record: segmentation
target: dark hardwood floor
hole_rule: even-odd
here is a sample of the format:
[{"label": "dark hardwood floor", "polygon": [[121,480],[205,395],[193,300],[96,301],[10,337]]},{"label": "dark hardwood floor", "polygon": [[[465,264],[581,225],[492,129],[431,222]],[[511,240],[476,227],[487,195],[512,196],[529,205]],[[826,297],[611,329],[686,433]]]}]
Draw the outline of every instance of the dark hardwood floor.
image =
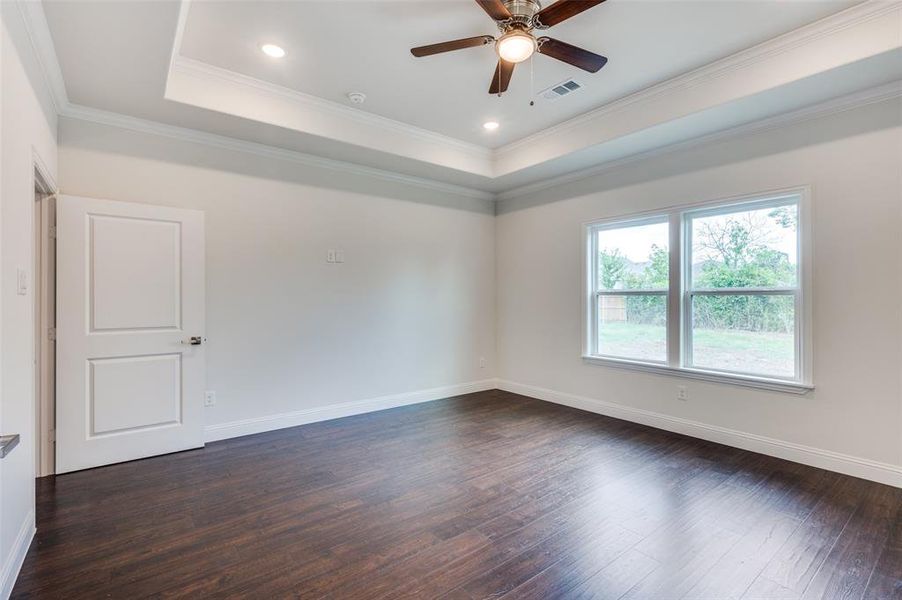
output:
[{"label": "dark hardwood floor", "polygon": [[902,490],[502,392],[494,391],[214,443],[203,449],[38,480],[38,532],[13,593],[13,598],[388,598],[507,599],[600,598],[649,599],[808,598],[877,599],[902,598]]}]

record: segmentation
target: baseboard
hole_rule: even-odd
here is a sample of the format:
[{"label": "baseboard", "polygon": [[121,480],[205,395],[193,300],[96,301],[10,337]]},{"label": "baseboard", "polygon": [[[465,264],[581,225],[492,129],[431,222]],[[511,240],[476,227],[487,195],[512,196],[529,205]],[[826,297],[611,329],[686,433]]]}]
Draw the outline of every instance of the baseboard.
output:
[{"label": "baseboard", "polygon": [[379,397],[213,425],[205,426],[205,440],[209,442],[409,405],[496,388],[546,401],[727,445],[902,488],[902,467],[731,429],[595,399],[505,380],[488,379],[479,381]]},{"label": "baseboard", "polygon": [[436,400],[464,394],[488,390],[497,388],[495,379],[484,380],[378,397],[272,415],[213,425],[205,426],[205,441],[209,442],[339,418]]},{"label": "baseboard", "polygon": [[897,487],[902,488],[902,466],[893,465],[735,430],[604,401],[505,380],[498,380],[497,385],[499,389],[542,400],[645,425],[771,456]]},{"label": "baseboard", "polygon": [[35,515],[33,511],[29,511],[22,525],[9,554],[5,560],[0,578],[0,599],[6,600],[9,598],[35,533]]}]

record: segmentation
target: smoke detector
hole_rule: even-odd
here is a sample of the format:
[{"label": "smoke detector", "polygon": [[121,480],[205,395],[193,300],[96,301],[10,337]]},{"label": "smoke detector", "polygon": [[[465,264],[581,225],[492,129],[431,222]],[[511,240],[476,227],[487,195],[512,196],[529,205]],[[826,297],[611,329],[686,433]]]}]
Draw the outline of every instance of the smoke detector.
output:
[{"label": "smoke detector", "polygon": [[352,104],[363,104],[366,99],[366,95],[361,92],[351,92],[346,95]]}]

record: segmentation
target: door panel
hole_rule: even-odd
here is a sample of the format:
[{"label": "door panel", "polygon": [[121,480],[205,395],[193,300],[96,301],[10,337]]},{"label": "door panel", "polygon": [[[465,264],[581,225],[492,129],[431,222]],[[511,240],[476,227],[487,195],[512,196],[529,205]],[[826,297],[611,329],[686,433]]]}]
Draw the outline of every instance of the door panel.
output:
[{"label": "door panel", "polygon": [[92,286],[90,298],[93,331],[117,331],[156,328],[180,328],[180,266],[182,257],[180,247],[181,230],[179,222],[89,215],[89,264]]},{"label": "door panel", "polygon": [[203,446],[204,347],[187,344],[188,337],[204,335],[204,283],[203,216],[201,212],[164,207],[63,196],[58,201],[57,238],[57,472],[59,473]]},{"label": "door panel", "polygon": [[180,425],[182,408],[180,354],[148,356],[90,359],[89,396],[92,426],[88,436],[94,437],[106,434],[133,431],[144,428]]}]

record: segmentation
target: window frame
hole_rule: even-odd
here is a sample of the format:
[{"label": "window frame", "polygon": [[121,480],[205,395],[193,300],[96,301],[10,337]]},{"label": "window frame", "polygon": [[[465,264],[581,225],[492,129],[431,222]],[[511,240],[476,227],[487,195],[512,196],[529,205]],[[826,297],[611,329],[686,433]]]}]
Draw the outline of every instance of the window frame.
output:
[{"label": "window frame", "polygon": [[[604,290],[597,285],[598,263],[598,233],[607,230],[624,229],[649,225],[664,224],[670,226],[668,214],[660,214],[624,220],[616,220],[608,222],[598,222],[588,225],[588,243],[591,247],[588,258],[590,262],[589,285],[592,289],[590,302],[592,315],[589,326],[591,330],[587,338],[589,353],[593,356],[605,359],[627,361],[653,365],[664,365],[668,364],[670,329],[669,325],[670,285],[672,285],[672,275],[669,267],[668,272],[669,283],[668,288],[661,289],[635,290],[630,289],[622,290]],[[598,335],[598,328],[597,307],[601,297],[606,296],[631,296],[663,296],[665,301],[665,310],[666,320],[665,329],[667,337],[665,341],[665,359],[661,361],[649,360],[642,360],[597,353]],[[668,254],[670,251],[670,240],[668,240]]]},{"label": "window frame", "polygon": [[[780,190],[685,204],[657,210],[615,216],[584,223],[581,228],[583,257],[582,330],[582,357],[585,362],[603,366],[628,369],[783,392],[801,394],[814,389],[812,367],[812,305],[811,300],[813,251],[811,237],[811,194],[807,185]],[[665,293],[666,305],[667,356],[666,363],[609,356],[596,353],[597,335],[597,292],[594,288],[597,271],[597,231],[661,222],[669,224],[669,287]],[[785,205],[791,201],[798,206],[798,261],[797,286],[790,288],[726,288],[713,290],[691,289],[691,229],[692,218]],[[739,372],[696,367],[691,364],[691,301],[694,296],[707,294],[740,295],[793,295],[795,310],[795,376],[791,378],[771,377]],[[613,295],[624,295],[643,291],[617,290]]]}]

